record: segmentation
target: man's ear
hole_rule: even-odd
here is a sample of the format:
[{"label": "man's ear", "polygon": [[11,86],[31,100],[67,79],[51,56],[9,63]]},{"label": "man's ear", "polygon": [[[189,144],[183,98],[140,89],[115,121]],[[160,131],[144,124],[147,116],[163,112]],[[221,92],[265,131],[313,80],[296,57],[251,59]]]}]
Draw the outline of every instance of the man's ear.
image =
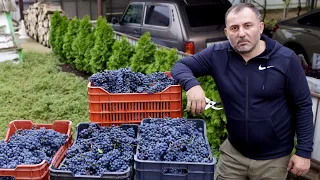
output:
[{"label": "man's ear", "polygon": [[224,32],[226,37],[228,37],[227,30],[228,29],[224,28]]},{"label": "man's ear", "polygon": [[264,22],[260,22],[260,26],[259,24],[260,30],[260,34],[262,34],[264,30]]}]

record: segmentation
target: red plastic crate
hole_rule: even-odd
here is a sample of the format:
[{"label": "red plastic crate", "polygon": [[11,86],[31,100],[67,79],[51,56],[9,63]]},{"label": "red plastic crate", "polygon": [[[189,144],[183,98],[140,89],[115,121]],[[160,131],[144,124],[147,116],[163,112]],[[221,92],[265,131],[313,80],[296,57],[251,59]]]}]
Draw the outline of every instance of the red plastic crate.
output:
[{"label": "red plastic crate", "polygon": [[171,85],[161,92],[156,93],[152,94],[142,93],[110,93],[100,87],[95,87],[91,86],[91,81],[88,84],[88,93],[89,105],[90,121],[105,126],[128,124],[140,124],[141,120],[145,118],[159,118],[170,117],[174,118],[178,117],[182,117],[182,89],[180,85]]},{"label": "red plastic crate", "polygon": [[[52,159],[52,164],[57,165],[62,161],[62,157],[66,154],[67,150],[72,144],[72,122],[68,120],[58,120],[51,124],[35,124],[30,120],[14,120],[9,123],[7,132],[5,140],[7,142],[12,135],[14,134],[16,130],[23,129],[32,129],[33,125],[38,129],[44,127],[47,129],[52,129],[60,133],[68,135],[67,141],[65,145],[60,148]],[[11,176],[18,180],[49,180],[49,169],[50,163],[49,165],[44,159],[40,164],[30,165],[19,165],[14,169],[0,169],[0,176]]]}]

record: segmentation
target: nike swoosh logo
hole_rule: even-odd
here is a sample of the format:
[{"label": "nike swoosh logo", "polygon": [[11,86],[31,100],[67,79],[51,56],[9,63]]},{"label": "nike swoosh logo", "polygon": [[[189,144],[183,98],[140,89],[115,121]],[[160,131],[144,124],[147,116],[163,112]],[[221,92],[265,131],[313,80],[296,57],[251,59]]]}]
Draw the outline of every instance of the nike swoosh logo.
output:
[{"label": "nike swoosh logo", "polygon": [[275,67],[273,66],[262,67],[261,64],[258,69],[261,70],[266,70],[264,69]]}]

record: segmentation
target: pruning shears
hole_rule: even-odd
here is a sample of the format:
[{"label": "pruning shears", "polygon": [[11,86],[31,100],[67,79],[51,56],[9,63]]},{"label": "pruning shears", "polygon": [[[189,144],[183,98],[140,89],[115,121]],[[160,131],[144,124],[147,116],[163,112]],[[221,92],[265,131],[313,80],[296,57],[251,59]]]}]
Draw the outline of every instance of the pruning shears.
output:
[{"label": "pruning shears", "polygon": [[206,98],[206,103],[205,110],[209,109],[210,108],[214,109],[215,110],[220,110],[224,108],[215,107],[218,105],[222,105],[220,104],[222,103],[213,101],[206,97],[205,100]]},{"label": "pruning shears", "polygon": [[[211,108],[215,110],[221,110],[224,108],[217,107],[215,106],[220,105],[223,103],[213,101],[206,97],[206,99],[205,97],[206,103],[205,110],[209,110],[207,109]],[[188,118],[192,118],[193,116],[190,112],[185,109],[184,111],[187,111],[188,117]]]}]

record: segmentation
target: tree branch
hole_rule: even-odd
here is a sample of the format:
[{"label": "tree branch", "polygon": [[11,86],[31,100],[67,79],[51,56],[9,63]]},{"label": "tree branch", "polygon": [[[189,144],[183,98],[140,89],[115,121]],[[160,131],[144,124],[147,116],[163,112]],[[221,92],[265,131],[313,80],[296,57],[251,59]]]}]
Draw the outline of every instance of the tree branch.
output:
[{"label": "tree branch", "polygon": [[266,13],[266,8],[267,2],[268,1],[264,0],[264,6],[257,2],[258,1],[252,0],[252,2],[256,4],[262,8],[263,10],[263,16],[261,21],[264,22],[266,15],[267,11]]}]

